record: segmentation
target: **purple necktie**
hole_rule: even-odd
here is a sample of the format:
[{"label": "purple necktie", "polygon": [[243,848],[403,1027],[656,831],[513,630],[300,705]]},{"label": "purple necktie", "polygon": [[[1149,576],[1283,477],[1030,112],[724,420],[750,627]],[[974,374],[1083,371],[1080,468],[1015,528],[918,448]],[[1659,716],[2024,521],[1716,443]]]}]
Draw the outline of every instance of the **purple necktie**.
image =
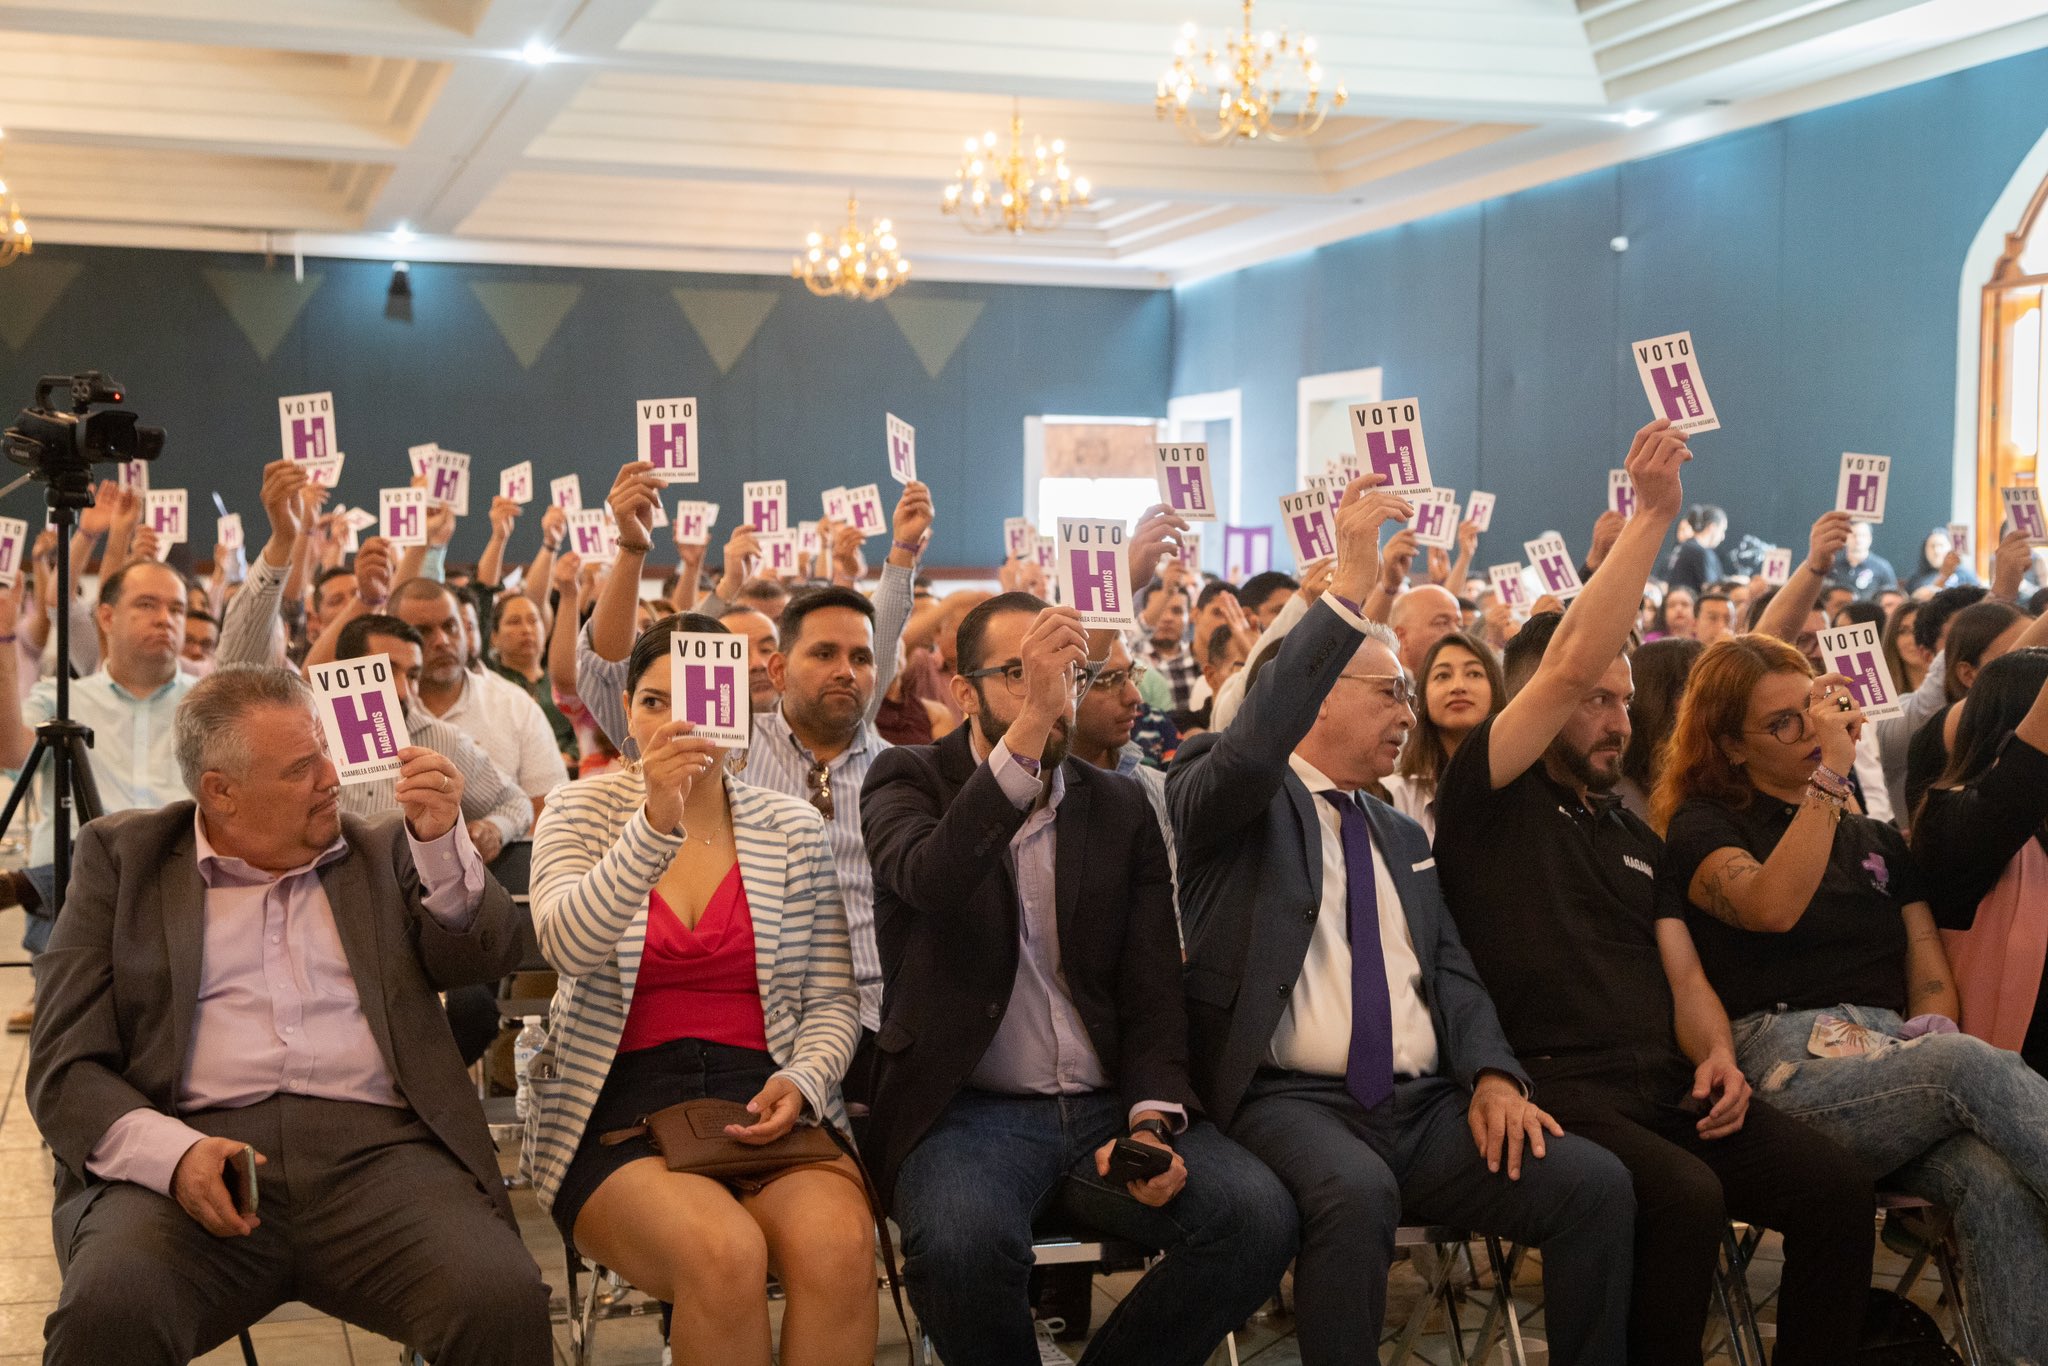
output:
[{"label": "purple necktie", "polygon": [[1346,1090],[1368,1111],[1390,1097],[1393,1087],[1391,1007],[1379,926],[1376,877],[1368,820],[1353,795],[1327,789],[1321,793],[1339,812],[1347,885],[1347,922],[1352,958],[1352,1027],[1346,1074]]}]

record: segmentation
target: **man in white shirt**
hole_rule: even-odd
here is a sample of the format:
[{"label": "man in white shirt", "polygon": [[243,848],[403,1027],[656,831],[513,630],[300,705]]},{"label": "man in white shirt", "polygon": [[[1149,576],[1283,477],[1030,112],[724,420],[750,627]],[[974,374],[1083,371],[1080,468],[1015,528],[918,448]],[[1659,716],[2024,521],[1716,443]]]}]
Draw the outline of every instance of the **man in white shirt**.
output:
[{"label": "man in white shirt", "polygon": [[1361,790],[1391,772],[1414,718],[1397,639],[1359,613],[1378,576],[1380,527],[1412,515],[1404,500],[1371,491],[1376,475],[1352,482],[1337,512],[1338,563],[1331,587],[1251,673],[1235,722],[1183,744],[1167,782],[1179,858],[1193,1083],[1208,1115],[1276,1172],[1297,1201],[1304,1236],[1295,1277],[1299,1350],[1308,1366],[1357,1360],[1359,1344],[1379,1341],[1395,1229],[1402,1223],[1444,1223],[1542,1246],[1551,1360],[1619,1365],[1624,1359],[1634,1204],[1627,1172],[1611,1154],[1562,1130],[1528,1099],[1529,1085],[1443,903],[1429,844],[1420,827]]}]

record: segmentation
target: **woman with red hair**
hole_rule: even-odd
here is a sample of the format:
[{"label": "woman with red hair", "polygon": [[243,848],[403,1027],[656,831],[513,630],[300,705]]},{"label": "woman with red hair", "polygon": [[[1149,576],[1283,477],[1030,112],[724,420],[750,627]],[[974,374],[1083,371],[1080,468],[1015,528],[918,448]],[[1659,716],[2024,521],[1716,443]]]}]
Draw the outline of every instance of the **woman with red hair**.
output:
[{"label": "woman with red hair", "polygon": [[2048,1305],[2037,1288],[2048,1267],[2048,1083],[2015,1054],[1956,1031],[1959,1002],[1919,867],[1897,830],[1849,810],[1848,773],[1864,718],[1843,676],[1815,676],[1803,655],[1775,638],[1749,634],[1717,642],[1702,654],[1678,714],[1652,810],[1668,838],[1661,890],[1684,910],[1706,972],[1731,1017],[1738,1062],[1761,1096],[1855,1152],[1894,1186],[1953,1210],[1971,1292],[1963,1298],[1980,1339],[2000,1361],[2048,1359]]}]

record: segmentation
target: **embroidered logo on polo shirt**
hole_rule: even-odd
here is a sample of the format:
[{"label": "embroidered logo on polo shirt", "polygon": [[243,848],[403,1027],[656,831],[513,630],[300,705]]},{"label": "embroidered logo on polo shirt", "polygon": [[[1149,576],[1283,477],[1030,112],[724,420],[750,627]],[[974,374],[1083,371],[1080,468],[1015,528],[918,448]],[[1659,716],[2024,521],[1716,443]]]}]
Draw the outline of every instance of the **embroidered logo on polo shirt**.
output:
[{"label": "embroidered logo on polo shirt", "polygon": [[1622,858],[1623,863],[1628,867],[1647,877],[1655,878],[1655,873],[1651,866],[1645,861],[1634,856],[1624,854]]}]

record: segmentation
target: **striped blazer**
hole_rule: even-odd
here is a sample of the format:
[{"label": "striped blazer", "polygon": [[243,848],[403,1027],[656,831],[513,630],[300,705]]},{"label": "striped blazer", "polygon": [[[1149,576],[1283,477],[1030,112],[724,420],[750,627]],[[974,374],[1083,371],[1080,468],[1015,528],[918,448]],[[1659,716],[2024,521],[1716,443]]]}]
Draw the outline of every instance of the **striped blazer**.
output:
[{"label": "striped blazer", "polygon": [[[643,815],[644,785],[636,767],[572,782],[554,793],[544,810],[534,839],[531,910],[540,949],[561,977],[550,1011],[547,1042],[532,1064],[522,1167],[543,1206],[550,1208],[616,1055],[643,955],[651,892],[683,843],[684,836],[656,834]],[[810,1114],[846,1126],[839,1085],[853,1058],[859,1026],[847,927],[822,818],[805,800],[725,779],[742,881],[750,907],[768,1049],[779,1069],[804,1094]]]}]

